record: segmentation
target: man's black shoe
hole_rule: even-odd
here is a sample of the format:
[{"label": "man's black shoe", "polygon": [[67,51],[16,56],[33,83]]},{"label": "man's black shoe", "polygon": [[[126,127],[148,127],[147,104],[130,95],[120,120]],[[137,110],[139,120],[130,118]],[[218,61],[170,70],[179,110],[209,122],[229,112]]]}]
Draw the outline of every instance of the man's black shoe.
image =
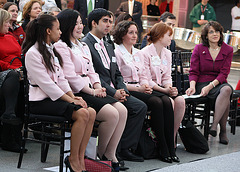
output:
[{"label": "man's black shoe", "polygon": [[120,157],[124,160],[138,162],[143,162],[144,160],[144,158],[140,156],[134,154],[130,151],[126,149],[127,150],[121,150],[120,154],[119,152]]}]

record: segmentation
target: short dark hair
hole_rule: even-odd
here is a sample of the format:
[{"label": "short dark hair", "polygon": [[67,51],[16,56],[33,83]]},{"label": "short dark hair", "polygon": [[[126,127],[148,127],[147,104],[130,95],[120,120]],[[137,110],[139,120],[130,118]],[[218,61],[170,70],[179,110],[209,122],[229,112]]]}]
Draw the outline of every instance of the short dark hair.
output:
[{"label": "short dark hair", "polygon": [[209,42],[207,37],[210,26],[212,26],[213,27],[215,31],[219,31],[220,33],[220,38],[218,42],[218,45],[221,46],[223,42],[223,32],[224,30],[220,23],[219,23],[215,21],[209,21],[204,27],[201,32],[201,37],[203,45],[209,47]]},{"label": "short dark hair", "polygon": [[71,36],[76,24],[77,19],[80,14],[78,11],[71,9],[66,9],[62,11],[57,15],[57,17],[60,23],[60,29],[62,33],[61,36],[61,40],[67,44],[71,49],[72,47],[72,45],[70,40],[70,36]]},{"label": "short dark hair", "polygon": [[138,30],[138,27],[136,23],[132,21],[129,21],[126,20],[119,22],[116,26],[113,33],[114,42],[118,44],[118,45],[122,43],[123,43],[123,37],[127,34],[128,30],[131,25],[135,25],[137,28]]},{"label": "short dark hair", "polygon": [[172,13],[168,12],[164,12],[160,17],[160,21],[166,22],[167,18],[176,20],[175,14],[174,16]]},{"label": "short dark hair", "polygon": [[235,0],[235,5],[236,7],[239,2],[240,4],[240,0]]},{"label": "short dark hair", "polygon": [[17,4],[13,2],[8,2],[4,4],[3,9],[6,9],[4,10],[8,11],[9,7],[13,5],[17,6],[18,10],[19,9]]},{"label": "short dark hair", "polygon": [[109,16],[111,19],[111,14],[109,13],[110,12],[102,8],[97,8],[95,9],[89,13],[87,21],[90,32],[92,29],[92,21],[95,21],[98,25],[99,20],[104,16]]},{"label": "short dark hair", "polygon": [[117,18],[115,22],[115,26],[116,25],[120,22],[124,20],[132,19],[130,20],[133,21],[133,17],[128,13],[124,12],[125,13],[121,13]]}]

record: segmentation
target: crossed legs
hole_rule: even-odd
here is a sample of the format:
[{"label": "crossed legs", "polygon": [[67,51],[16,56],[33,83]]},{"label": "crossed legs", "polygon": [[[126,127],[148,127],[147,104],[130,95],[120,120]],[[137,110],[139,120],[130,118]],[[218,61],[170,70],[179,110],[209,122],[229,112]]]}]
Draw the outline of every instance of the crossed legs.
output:
[{"label": "crossed legs", "polygon": [[228,141],[226,131],[226,127],[227,119],[229,114],[230,102],[230,97],[232,93],[232,89],[228,86],[223,86],[225,87],[222,87],[218,96],[217,97],[215,104],[215,110],[213,123],[211,129],[216,131],[217,129],[217,125],[220,124],[220,134],[221,138]]}]

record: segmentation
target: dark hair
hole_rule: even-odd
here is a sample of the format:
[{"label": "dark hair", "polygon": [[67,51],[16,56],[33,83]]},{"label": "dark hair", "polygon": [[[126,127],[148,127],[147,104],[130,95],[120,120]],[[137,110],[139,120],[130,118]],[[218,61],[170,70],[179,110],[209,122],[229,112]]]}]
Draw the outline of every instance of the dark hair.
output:
[{"label": "dark hair", "polygon": [[236,7],[239,2],[240,4],[240,0],[235,0],[235,5]]},{"label": "dark hair", "polygon": [[221,46],[223,42],[223,32],[224,30],[222,26],[218,22],[214,21],[211,21],[207,23],[204,27],[201,32],[201,37],[203,45],[209,47],[209,42],[207,37],[210,26],[212,26],[213,27],[215,31],[219,31],[220,33],[220,38],[218,42],[218,45]]},{"label": "dark hair", "polygon": [[133,21],[133,17],[128,13],[124,12],[125,13],[121,13],[117,18],[115,22],[115,26],[120,22],[124,20],[132,19],[130,20]]},{"label": "dark hair", "polygon": [[[22,51],[24,55],[37,41],[38,45],[38,50],[43,57],[47,69],[48,69],[53,72],[54,71],[55,72],[53,65],[51,62],[52,55],[51,54],[48,50],[46,46],[47,34],[47,28],[52,29],[53,25],[54,24],[52,23],[57,21],[57,18],[51,15],[45,14],[43,14],[38,17],[38,18],[31,21],[28,26],[26,30],[26,37],[24,41],[22,47]],[[54,48],[53,50],[55,55],[58,59],[61,66],[62,66],[63,62],[61,57],[59,53]]]},{"label": "dark hair", "polygon": [[113,32],[113,36],[114,40],[115,43],[119,44],[123,43],[123,37],[127,34],[128,30],[129,29],[131,25],[135,25],[137,28],[138,30],[138,27],[136,23],[132,21],[129,21],[125,20],[120,22],[116,25],[116,26]]},{"label": "dark hair", "polygon": [[154,24],[154,25],[148,33],[147,36],[150,36],[148,37],[148,41],[149,43],[153,43],[157,42],[160,38],[164,37],[164,36],[169,30],[170,35],[174,34],[173,33],[173,32],[172,28],[164,23],[158,23]]},{"label": "dark hair", "polygon": [[90,31],[92,30],[92,21],[95,21],[98,25],[99,20],[104,16],[109,16],[111,19],[111,14],[106,10],[102,8],[97,8],[95,9],[89,13],[87,21],[88,22],[88,26]]},{"label": "dark hair", "polygon": [[78,11],[71,9],[66,9],[62,11],[57,15],[57,17],[60,23],[60,29],[62,32],[61,36],[61,40],[67,44],[70,48],[72,48],[72,44],[70,40],[70,36],[71,36],[76,24],[77,19],[80,14]]},{"label": "dark hair", "polygon": [[175,21],[176,18],[172,13],[168,12],[164,12],[160,17],[160,21],[166,22],[167,18],[172,19],[174,19]]},{"label": "dark hair", "polygon": [[18,10],[19,9],[17,4],[13,2],[8,2],[4,4],[3,9],[6,9],[4,10],[8,11],[9,7],[13,5],[17,6]]}]

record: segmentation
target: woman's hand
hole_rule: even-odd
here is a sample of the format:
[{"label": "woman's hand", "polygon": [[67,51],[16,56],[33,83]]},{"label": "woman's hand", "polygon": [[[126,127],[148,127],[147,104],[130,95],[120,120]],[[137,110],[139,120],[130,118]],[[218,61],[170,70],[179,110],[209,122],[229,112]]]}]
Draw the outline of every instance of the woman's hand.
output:
[{"label": "woman's hand", "polygon": [[204,96],[208,95],[209,91],[211,90],[211,86],[207,85],[208,86],[203,87],[201,91],[201,94],[199,95]]},{"label": "woman's hand", "polygon": [[82,97],[77,97],[77,96],[73,98],[73,102],[75,105],[79,105],[83,107],[83,108],[87,108],[87,104],[83,99]]},{"label": "woman's hand", "polygon": [[138,86],[138,91],[144,93],[148,94],[152,94],[152,90],[153,91],[151,87],[145,84],[143,86],[142,84],[139,88]]},{"label": "woman's hand", "polygon": [[176,87],[169,87],[170,91],[169,89],[169,93],[170,97],[174,97],[178,95],[178,91]]},{"label": "woman's hand", "polygon": [[192,95],[196,92],[195,87],[191,87],[189,88],[184,92],[189,96]]},{"label": "woman's hand", "polygon": [[97,88],[99,89],[95,89],[95,96],[100,97],[106,97],[106,89],[104,88]]}]

